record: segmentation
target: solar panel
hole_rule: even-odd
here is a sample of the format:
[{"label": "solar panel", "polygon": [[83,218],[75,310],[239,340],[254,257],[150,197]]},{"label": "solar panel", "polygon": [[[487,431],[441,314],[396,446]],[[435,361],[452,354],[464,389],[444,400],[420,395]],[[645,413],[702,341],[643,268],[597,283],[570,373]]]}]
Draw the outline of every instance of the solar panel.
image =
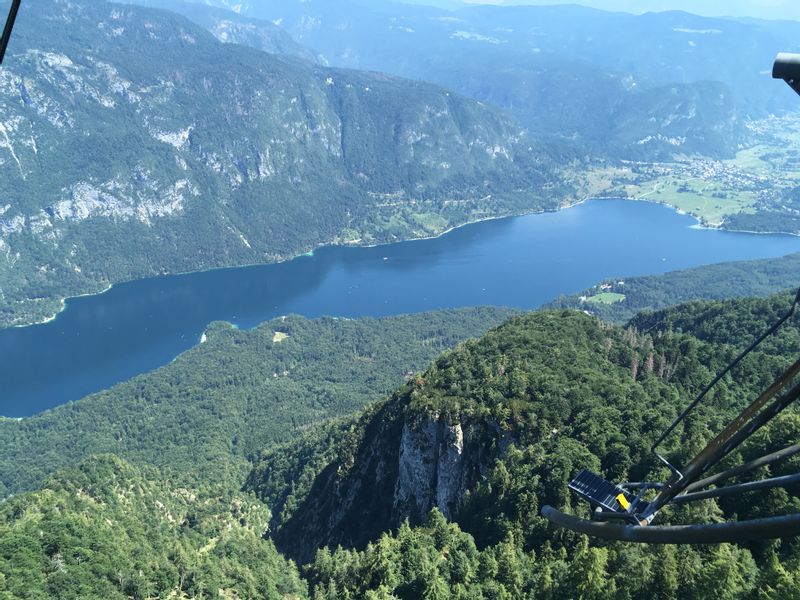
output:
[{"label": "solar panel", "polygon": [[593,505],[602,507],[604,511],[613,512],[626,512],[619,499],[620,494],[627,505],[628,500],[623,489],[609,482],[588,470],[584,469],[573,478],[568,487],[586,499]]}]

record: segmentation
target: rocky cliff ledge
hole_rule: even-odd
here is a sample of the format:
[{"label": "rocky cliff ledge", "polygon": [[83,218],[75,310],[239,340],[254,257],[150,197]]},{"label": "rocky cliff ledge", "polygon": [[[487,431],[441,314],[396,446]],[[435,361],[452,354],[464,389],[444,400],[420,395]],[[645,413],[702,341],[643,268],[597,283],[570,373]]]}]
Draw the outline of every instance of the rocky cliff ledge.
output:
[{"label": "rocky cliff ledge", "polygon": [[512,441],[508,433],[495,423],[486,421],[454,421],[438,414],[421,414],[410,409],[406,397],[394,397],[363,422],[363,435],[355,447],[343,452],[320,473],[306,499],[285,523],[279,525],[275,537],[277,543],[287,553],[300,562],[312,560],[316,549],[323,546],[361,547],[384,531],[396,528],[406,519],[413,523],[421,522],[432,508],[438,508],[447,518],[454,518],[466,494]]}]

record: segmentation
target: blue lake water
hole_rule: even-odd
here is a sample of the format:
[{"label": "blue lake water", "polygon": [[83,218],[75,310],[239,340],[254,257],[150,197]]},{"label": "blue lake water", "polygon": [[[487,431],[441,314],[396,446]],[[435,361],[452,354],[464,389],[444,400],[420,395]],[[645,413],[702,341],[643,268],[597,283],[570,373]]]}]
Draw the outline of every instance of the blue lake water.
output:
[{"label": "blue lake water", "polygon": [[119,285],[104,294],[68,300],[66,309],[52,322],[29,327],[0,330],[0,416],[27,416],[83,396],[162,365],[197,342],[209,322],[224,319],[246,329],[278,315],[296,313],[311,317],[326,315],[349,317],[378,316],[481,304],[534,308],[561,294],[577,292],[606,277],[651,274],[716,262],[781,256],[800,251],[800,237],[733,233],[695,228],[695,219],[650,203],[606,200],[589,202],[565,211],[483,222],[461,228],[439,238],[371,248],[326,248],[286,263],[153,278]]}]

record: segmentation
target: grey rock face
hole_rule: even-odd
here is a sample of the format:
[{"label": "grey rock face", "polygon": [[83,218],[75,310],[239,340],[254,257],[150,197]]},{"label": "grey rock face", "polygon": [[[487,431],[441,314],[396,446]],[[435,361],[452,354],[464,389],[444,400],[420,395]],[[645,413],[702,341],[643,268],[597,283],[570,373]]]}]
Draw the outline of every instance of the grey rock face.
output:
[{"label": "grey rock face", "polygon": [[320,473],[308,497],[285,523],[276,523],[276,541],[283,550],[301,562],[313,559],[314,552],[321,546],[361,547],[384,531],[398,527],[407,519],[413,524],[423,522],[430,510],[436,507],[447,519],[456,520],[466,493],[490,470],[498,456],[514,443],[514,436],[492,420],[458,420],[451,424],[443,415],[406,411],[401,402],[390,402],[364,423],[364,435],[353,452],[341,456]]},{"label": "grey rock face", "polygon": [[465,477],[463,456],[464,448],[464,436],[460,423],[453,426],[445,426],[442,439],[439,446],[439,454],[436,493],[436,504],[439,509],[446,517],[451,518],[454,510],[461,502],[464,491]]},{"label": "grey rock face", "polygon": [[394,504],[400,511],[420,516],[424,515],[435,506],[448,518],[452,517],[463,496],[465,475],[464,446],[464,434],[460,424],[449,425],[440,420],[424,420],[421,426],[413,427],[408,423],[404,424],[399,451],[399,473],[394,496]]}]

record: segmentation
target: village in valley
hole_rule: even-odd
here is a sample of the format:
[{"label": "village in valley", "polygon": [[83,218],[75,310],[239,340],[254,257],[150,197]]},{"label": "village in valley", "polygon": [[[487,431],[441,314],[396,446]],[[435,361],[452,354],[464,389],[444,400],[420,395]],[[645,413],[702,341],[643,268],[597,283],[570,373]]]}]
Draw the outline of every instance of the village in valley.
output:
[{"label": "village in valley", "polygon": [[[759,230],[741,225],[754,220],[759,213],[800,217],[800,196],[797,183],[800,178],[800,119],[791,116],[770,118],[749,123],[752,144],[740,149],[735,156],[728,159],[716,159],[699,156],[677,156],[668,162],[619,161],[614,164],[603,164],[583,173],[573,181],[585,198],[625,198],[661,203],[695,216],[702,226],[735,229]],[[786,232],[796,233],[793,229]]]}]

